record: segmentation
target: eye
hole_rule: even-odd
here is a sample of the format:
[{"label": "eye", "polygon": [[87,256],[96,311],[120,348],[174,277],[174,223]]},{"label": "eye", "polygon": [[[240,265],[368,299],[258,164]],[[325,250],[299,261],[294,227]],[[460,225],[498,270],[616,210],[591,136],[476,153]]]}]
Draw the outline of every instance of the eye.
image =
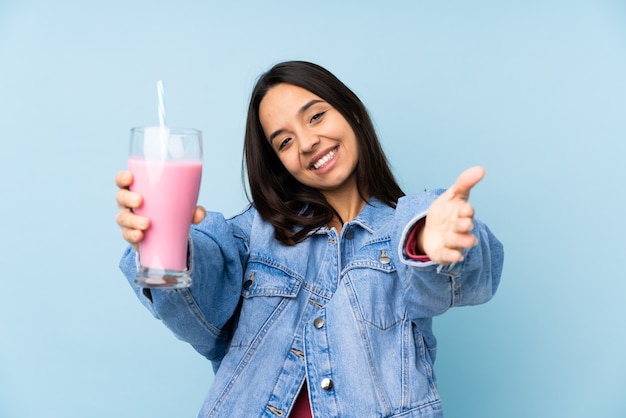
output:
[{"label": "eye", "polygon": [[291,142],[292,138],[288,137],[284,139],[283,139],[278,146],[278,149],[279,151],[285,148]]},{"label": "eye", "polygon": [[320,112],[315,114],[311,117],[310,122],[311,123],[315,122],[321,119],[326,112],[324,111],[325,112]]}]

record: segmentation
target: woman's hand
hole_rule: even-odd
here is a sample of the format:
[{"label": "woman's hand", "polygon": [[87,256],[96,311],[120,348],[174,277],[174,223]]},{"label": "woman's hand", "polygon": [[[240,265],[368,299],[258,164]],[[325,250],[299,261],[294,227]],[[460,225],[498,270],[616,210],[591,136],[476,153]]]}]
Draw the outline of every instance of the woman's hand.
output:
[{"label": "woman's hand", "polygon": [[[144,232],[150,227],[150,220],[146,217],[135,214],[133,210],[141,206],[143,200],[140,194],[130,191],[129,188],[133,182],[133,174],[129,171],[120,171],[115,178],[115,183],[119,189],[116,195],[116,200],[120,210],[115,220],[122,230],[122,237],[133,246],[137,251],[139,242],[144,239]],[[195,224],[199,223],[205,218],[206,213],[203,207],[197,205],[192,222]]]},{"label": "woman's hand", "polygon": [[428,210],[425,224],[418,236],[418,250],[427,255],[435,263],[443,265],[461,261],[463,257],[462,253],[464,249],[473,247],[477,242],[477,238],[471,233],[473,226],[474,209],[468,201],[471,189],[485,176],[485,169],[481,167],[473,167],[461,173],[453,185],[433,202]]}]

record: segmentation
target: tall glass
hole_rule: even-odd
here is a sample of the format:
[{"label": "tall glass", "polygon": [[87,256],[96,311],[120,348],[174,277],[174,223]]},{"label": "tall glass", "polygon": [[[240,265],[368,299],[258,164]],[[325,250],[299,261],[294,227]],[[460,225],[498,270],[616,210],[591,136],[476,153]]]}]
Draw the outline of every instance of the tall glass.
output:
[{"label": "tall glass", "polygon": [[143,204],[133,212],[151,219],[149,227],[145,232],[144,238],[139,244],[139,268],[134,282],[143,287],[158,288],[179,288],[188,287],[191,283],[188,267],[188,238],[194,212],[198,199],[202,168],[202,133],[198,130],[186,128],[162,127],[138,127],[131,130],[128,166],[134,177],[133,183],[130,189],[142,195]]}]

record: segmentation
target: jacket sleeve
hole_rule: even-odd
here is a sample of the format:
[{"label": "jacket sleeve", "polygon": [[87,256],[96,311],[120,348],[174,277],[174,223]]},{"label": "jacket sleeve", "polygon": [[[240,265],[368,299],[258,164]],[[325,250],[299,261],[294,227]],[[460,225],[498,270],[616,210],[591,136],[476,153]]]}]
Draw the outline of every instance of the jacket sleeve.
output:
[{"label": "jacket sleeve", "polygon": [[500,280],[503,264],[503,246],[484,223],[475,219],[472,233],[478,238],[478,242],[474,247],[465,250],[461,262],[445,265],[438,265],[432,261],[424,262],[412,260],[406,255],[405,248],[407,238],[411,229],[419,220],[424,218],[430,204],[443,190],[432,193],[426,193],[400,199],[395,213],[397,229],[393,234],[400,262],[397,267],[399,276],[403,282],[404,296],[409,314],[413,319],[426,318],[441,314],[451,307],[481,304],[491,299],[495,293]]},{"label": "jacket sleeve", "polygon": [[226,345],[230,337],[230,323],[236,311],[240,297],[243,266],[247,257],[247,235],[240,226],[225,220],[221,214],[208,212],[205,220],[197,226],[193,226],[190,235],[190,271],[193,282],[189,288],[171,290],[145,289],[140,288],[133,282],[137,269],[137,255],[132,246],[128,248],[121,259],[120,267],[139,299],[155,318],[159,319],[180,339],[189,343],[201,354],[213,362],[216,367],[223,357]]}]

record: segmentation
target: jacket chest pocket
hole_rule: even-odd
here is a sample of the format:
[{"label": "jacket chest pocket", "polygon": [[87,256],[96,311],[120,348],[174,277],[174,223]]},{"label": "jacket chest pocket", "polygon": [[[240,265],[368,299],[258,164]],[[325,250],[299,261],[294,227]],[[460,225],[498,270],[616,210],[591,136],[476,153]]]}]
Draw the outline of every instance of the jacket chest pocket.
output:
[{"label": "jacket chest pocket", "polygon": [[358,252],[358,256],[344,268],[345,277],[344,284],[350,296],[353,308],[357,310],[357,314],[367,323],[382,330],[388,329],[401,322],[405,315],[403,306],[402,293],[402,284],[398,277],[395,265],[396,257],[392,256],[389,242],[385,241],[369,245]]},{"label": "jacket chest pocket", "polygon": [[257,336],[265,333],[282,313],[288,302],[298,295],[303,279],[285,266],[264,258],[251,258],[247,265],[242,284],[242,302],[236,327],[230,347],[249,346]]}]

